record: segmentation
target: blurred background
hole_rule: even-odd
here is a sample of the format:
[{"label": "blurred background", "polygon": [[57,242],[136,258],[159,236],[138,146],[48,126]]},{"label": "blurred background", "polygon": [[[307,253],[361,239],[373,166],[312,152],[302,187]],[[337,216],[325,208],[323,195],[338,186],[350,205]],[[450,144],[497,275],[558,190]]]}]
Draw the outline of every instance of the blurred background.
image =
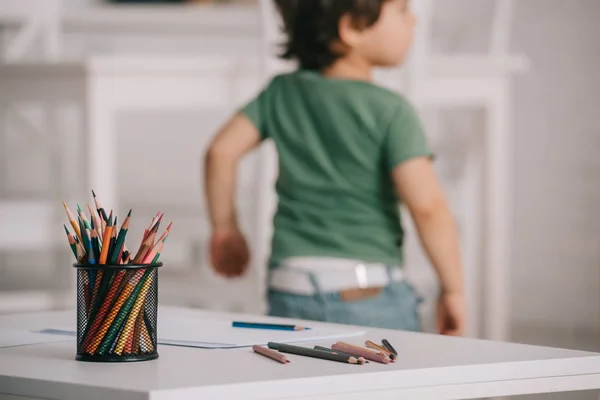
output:
[{"label": "blurred background", "polygon": [[[133,207],[132,239],[138,236],[159,209],[175,224],[163,257],[166,266],[161,272],[161,303],[251,313],[264,313],[265,265],[275,200],[271,187],[276,171],[276,158],[269,144],[245,160],[240,170],[238,193],[241,223],[251,242],[254,256],[251,271],[241,279],[226,281],[214,276],[207,261],[208,225],[202,190],[202,158],[208,142],[224,119],[258,92],[271,75],[294,67],[275,60],[279,36],[278,23],[268,0],[192,1],[0,0],[0,313],[73,307],[74,279],[72,260],[61,225],[67,222],[60,201],[64,199],[72,209],[92,201],[90,189],[94,189],[106,207],[124,213]],[[600,200],[600,131],[597,114],[600,104],[600,0],[416,0],[412,3],[421,20],[410,61],[398,70],[377,71],[377,82],[410,97],[423,115],[437,158],[436,163],[460,226],[469,300],[469,336],[527,343],[600,351],[600,213],[595,212]],[[410,225],[406,268],[424,297],[423,319],[430,330],[437,289],[432,270],[423,256]]]}]

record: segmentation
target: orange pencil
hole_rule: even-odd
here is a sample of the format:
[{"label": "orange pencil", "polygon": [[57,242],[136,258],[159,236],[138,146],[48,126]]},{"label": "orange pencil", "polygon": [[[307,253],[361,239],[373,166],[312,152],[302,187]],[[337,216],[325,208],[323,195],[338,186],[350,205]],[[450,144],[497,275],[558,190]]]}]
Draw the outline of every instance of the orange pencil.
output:
[{"label": "orange pencil", "polygon": [[111,211],[104,234],[102,248],[99,261],[97,262],[100,264],[106,264],[112,233],[113,228],[112,221],[112,211]]}]

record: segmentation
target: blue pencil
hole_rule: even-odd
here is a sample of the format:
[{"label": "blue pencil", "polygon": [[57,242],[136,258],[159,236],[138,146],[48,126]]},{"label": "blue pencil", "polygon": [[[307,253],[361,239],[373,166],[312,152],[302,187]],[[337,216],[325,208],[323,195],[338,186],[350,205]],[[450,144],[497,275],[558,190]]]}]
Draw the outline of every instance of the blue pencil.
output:
[{"label": "blue pencil", "polygon": [[233,321],[232,326],[236,328],[266,329],[271,330],[297,331],[311,330],[311,328],[293,325],[277,324],[261,323],[251,322]]}]

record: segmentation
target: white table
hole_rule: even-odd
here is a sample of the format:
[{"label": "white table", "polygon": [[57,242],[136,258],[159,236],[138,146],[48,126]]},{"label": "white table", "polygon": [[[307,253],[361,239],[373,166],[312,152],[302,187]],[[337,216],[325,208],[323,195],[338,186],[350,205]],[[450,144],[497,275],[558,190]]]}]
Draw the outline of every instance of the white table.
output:
[{"label": "white table", "polygon": [[[600,389],[600,354],[558,349],[374,329],[368,329],[366,336],[349,338],[349,342],[360,344],[367,338],[374,340],[389,339],[400,353],[398,363],[388,365],[372,363],[365,366],[354,366],[290,355],[291,364],[283,365],[255,354],[248,348],[228,350],[211,350],[166,346],[159,346],[159,360],[138,363],[106,364],[78,362],[74,360],[74,342],[51,343],[0,349],[0,399],[10,396],[23,396],[17,398],[88,399],[178,399],[289,399],[293,398],[330,399],[466,399],[536,393]],[[0,327],[40,329],[50,325],[71,325],[76,317],[74,311],[0,316]],[[162,307],[158,316],[209,317],[228,320],[255,317]],[[318,344],[331,345],[331,340]]]}]

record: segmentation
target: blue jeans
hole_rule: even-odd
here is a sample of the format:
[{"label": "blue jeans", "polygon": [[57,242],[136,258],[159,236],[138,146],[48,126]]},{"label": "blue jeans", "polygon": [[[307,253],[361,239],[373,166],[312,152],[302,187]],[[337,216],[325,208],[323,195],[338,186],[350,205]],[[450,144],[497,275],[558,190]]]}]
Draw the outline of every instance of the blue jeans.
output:
[{"label": "blue jeans", "polygon": [[269,315],[288,318],[328,322],[381,328],[414,331],[422,331],[418,309],[422,300],[412,285],[407,280],[397,281],[391,281],[377,296],[355,301],[345,301],[341,299],[339,293],[323,293],[318,286],[317,280],[311,275],[311,280],[315,288],[315,294],[310,296],[296,294],[268,289]]}]

